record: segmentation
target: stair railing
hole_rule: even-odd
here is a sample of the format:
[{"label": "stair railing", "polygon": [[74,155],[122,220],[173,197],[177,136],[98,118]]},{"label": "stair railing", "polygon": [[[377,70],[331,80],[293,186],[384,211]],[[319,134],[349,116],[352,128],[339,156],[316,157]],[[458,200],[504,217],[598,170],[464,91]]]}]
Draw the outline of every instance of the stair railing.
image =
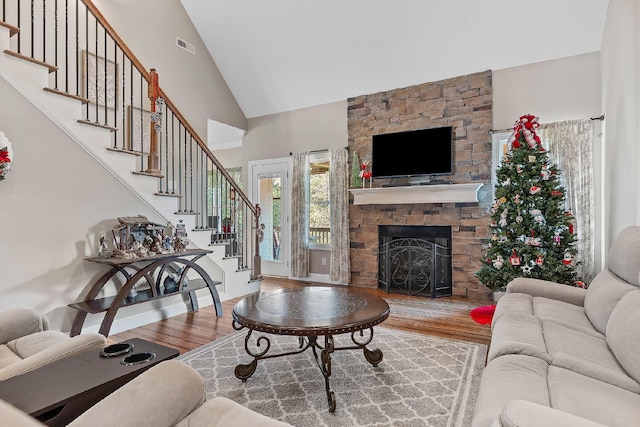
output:
[{"label": "stair railing", "polygon": [[83,107],[81,123],[106,129],[111,132],[112,143],[108,149],[136,156],[138,165],[135,174],[153,176],[159,180],[157,196],[177,197],[177,215],[197,215],[195,231],[211,231],[211,244],[225,244],[225,256],[238,258],[238,269],[251,269],[253,280],[261,277],[258,229],[260,213],[259,206],[253,205],[240,186],[218,160],[164,91],[157,85],[156,97],[149,98],[150,89],[154,89],[153,77],[125,44],[91,0],[2,0],[1,22],[11,30],[11,48],[6,53],[47,67],[50,71],[49,86],[44,90],[81,101]]}]

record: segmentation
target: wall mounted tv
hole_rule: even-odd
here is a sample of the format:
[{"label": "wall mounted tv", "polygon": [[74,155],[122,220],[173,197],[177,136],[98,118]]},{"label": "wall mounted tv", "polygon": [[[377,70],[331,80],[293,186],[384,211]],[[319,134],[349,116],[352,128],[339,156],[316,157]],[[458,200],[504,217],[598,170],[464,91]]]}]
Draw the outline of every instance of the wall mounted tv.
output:
[{"label": "wall mounted tv", "polygon": [[448,175],[453,174],[453,130],[451,126],[374,135],[372,139],[372,152],[371,169],[373,178],[386,178],[409,177],[437,175]]}]

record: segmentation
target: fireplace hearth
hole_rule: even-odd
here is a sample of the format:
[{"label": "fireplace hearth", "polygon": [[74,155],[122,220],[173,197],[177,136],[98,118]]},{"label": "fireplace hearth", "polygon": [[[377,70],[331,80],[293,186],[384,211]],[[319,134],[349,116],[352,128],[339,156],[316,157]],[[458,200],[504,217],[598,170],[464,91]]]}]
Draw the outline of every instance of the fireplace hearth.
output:
[{"label": "fireplace hearth", "polygon": [[379,247],[378,258],[379,274],[378,287],[390,293],[399,293],[413,295],[420,295],[433,298],[452,295],[451,229],[451,227],[443,226],[398,226],[380,225],[379,230]]}]

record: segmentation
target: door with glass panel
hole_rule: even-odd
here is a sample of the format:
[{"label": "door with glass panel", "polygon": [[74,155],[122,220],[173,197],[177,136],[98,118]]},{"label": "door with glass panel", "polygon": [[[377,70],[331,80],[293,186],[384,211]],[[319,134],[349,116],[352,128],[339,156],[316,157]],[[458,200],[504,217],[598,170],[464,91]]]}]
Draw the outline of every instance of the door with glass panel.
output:
[{"label": "door with glass panel", "polygon": [[249,162],[250,178],[251,187],[250,191],[252,203],[259,205],[261,209],[259,237],[260,254],[262,261],[262,274],[267,275],[288,277],[289,273],[288,263],[289,259],[288,190],[289,192],[288,174],[290,159],[285,158]]}]

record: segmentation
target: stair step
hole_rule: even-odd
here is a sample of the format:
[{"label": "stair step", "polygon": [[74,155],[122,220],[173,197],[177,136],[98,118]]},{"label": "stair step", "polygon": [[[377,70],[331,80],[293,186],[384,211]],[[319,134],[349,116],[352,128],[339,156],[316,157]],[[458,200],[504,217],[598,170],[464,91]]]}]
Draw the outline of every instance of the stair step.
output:
[{"label": "stair step", "polygon": [[47,92],[48,92],[59,95],[78,100],[84,104],[86,104],[90,102],[91,101],[87,98],[86,98],[66,92],[48,87],[43,89]]},{"label": "stair step", "polygon": [[10,36],[14,36],[16,34],[20,31],[18,27],[12,25],[2,21],[0,21],[0,26],[4,27],[9,29],[10,33]]},{"label": "stair step", "polygon": [[57,66],[50,64],[13,51],[6,49],[4,52],[8,55],[20,59],[45,67],[49,69],[49,73],[55,72],[59,69]]},{"label": "stair step", "polygon": [[109,131],[114,132],[118,130],[117,128],[113,127],[107,125],[92,121],[83,119],[80,119],[76,122],[96,127],[98,127],[109,130]]},{"label": "stair step", "polygon": [[158,178],[164,178],[164,175],[160,173],[147,172],[143,171],[134,171],[133,174],[135,175],[148,176]]},{"label": "stair step", "polygon": [[114,152],[117,152],[129,155],[139,156],[143,156],[141,155],[144,154],[138,151],[133,151],[120,148],[108,147],[107,146],[107,150]]},{"label": "stair step", "polygon": [[182,194],[175,193],[159,192],[153,193],[158,196],[171,197],[176,197],[181,198],[183,197]]},{"label": "stair step", "polygon": [[174,212],[174,214],[179,215],[200,215],[200,213],[198,212],[190,211],[192,212],[182,211],[176,211],[178,212]]}]

